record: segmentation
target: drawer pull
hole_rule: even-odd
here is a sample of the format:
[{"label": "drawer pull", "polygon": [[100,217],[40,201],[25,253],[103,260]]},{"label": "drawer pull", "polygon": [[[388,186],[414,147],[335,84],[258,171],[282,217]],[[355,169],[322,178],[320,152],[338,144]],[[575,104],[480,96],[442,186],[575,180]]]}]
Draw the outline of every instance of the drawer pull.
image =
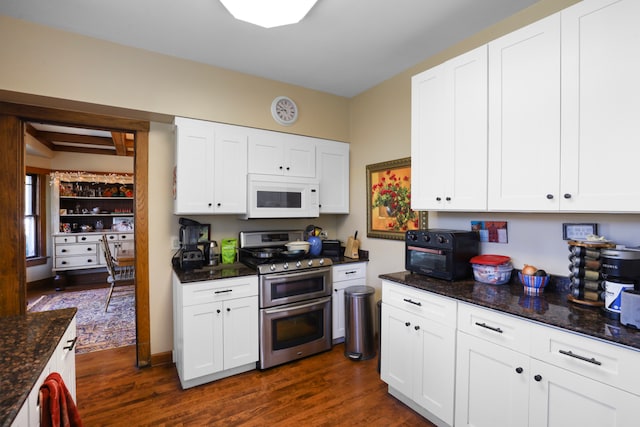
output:
[{"label": "drawer pull", "polygon": [[346,271],[345,274],[354,274],[358,272],[354,270],[352,271]]},{"label": "drawer pull", "polygon": [[503,330],[498,327],[496,327],[490,326],[483,322],[482,323],[476,322],[475,323],[476,325],[482,327],[499,333],[503,333]]},{"label": "drawer pull", "polygon": [[220,294],[225,293],[232,292],[232,289],[224,289],[226,290],[221,290],[213,292],[216,294]]},{"label": "drawer pull", "polygon": [[411,300],[413,299],[407,298],[402,299],[406,302],[419,306],[423,305],[421,304],[422,303],[418,301],[418,302]]},{"label": "drawer pull", "polygon": [[600,366],[602,363],[594,358],[587,358],[587,357],[576,354],[571,351],[559,350],[559,353],[565,355],[584,361]]},{"label": "drawer pull", "polygon": [[77,341],[78,337],[77,336],[71,340],[67,340],[67,343],[69,343],[69,345],[63,347],[64,350],[73,350],[74,347]]},{"label": "drawer pull", "polygon": [[61,249],[61,253],[65,253],[68,251],[65,249]]}]

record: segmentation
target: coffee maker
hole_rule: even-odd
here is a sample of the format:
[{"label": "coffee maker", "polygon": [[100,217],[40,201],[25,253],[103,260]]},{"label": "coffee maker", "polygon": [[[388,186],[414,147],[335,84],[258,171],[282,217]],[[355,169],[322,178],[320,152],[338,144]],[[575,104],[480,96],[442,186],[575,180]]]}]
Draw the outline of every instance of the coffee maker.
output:
[{"label": "coffee maker", "polygon": [[[179,224],[181,225],[179,234],[180,238],[180,245],[181,247],[178,256],[179,267],[183,270],[189,270],[202,268],[204,264],[205,256],[204,250],[199,248],[203,243],[199,241],[202,226],[199,222],[185,218],[179,218]],[[208,241],[207,244],[204,248],[208,248]]]}]

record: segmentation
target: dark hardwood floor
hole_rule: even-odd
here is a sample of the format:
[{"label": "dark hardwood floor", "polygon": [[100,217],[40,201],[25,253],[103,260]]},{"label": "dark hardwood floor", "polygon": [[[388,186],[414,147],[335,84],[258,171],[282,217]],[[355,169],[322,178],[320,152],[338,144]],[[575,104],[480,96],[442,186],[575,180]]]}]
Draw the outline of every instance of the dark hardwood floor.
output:
[{"label": "dark hardwood floor", "polygon": [[181,388],[175,367],[169,364],[140,369],[135,367],[135,346],[77,355],[77,402],[84,424],[90,426],[300,426],[434,426],[388,394],[386,384],[381,381],[377,369],[377,359],[355,362],[343,357],[344,345],[338,344],[330,351],[263,371],[256,370],[185,390]]}]

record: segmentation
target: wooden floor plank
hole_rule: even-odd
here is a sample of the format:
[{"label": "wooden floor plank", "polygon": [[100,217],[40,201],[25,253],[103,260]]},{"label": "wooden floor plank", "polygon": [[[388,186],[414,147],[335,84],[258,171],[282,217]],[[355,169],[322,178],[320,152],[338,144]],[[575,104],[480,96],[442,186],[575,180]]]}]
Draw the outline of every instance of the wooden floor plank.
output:
[{"label": "wooden floor plank", "polygon": [[344,345],[338,344],[331,351],[263,371],[256,370],[186,390],[181,389],[175,366],[166,365],[140,369],[135,367],[135,346],[126,347],[77,355],[77,402],[82,418],[86,426],[285,426],[434,426],[388,394],[386,384],[381,381],[377,369],[377,359],[355,362],[344,357]]}]

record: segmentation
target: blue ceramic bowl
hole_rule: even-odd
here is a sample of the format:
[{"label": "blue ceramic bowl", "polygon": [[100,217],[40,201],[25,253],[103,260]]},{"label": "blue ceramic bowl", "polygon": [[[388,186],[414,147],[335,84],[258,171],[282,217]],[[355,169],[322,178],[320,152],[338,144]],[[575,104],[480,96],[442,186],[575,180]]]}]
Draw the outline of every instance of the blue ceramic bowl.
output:
[{"label": "blue ceramic bowl", "polygon": [[524,293],[528,295],[541,295],[543,292],[545,287],[549,280],[549,275],[545,276],[525,275],[518,271],[518,276],[521,282],[524,286]]}]

